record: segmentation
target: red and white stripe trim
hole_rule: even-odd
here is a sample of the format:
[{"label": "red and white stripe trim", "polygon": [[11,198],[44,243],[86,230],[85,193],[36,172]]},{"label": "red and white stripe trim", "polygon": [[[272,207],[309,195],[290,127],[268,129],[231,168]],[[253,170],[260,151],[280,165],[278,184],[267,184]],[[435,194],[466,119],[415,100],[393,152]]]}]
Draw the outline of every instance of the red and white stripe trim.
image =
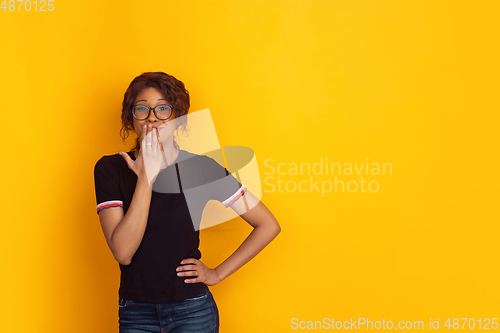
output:
[{"label": "red and white stripe trim", "polygon": [[238,191],[230,197],[221,203],[226,207],[226,208],[230,206],[242,196],[243,196],[246,191],[247,191],[247,188],[242,183],[242,185]]},{"label": "red and white stripe trim", "polygon": [[119,200],[111,200],[113,201],[108,201],[101,203],[96,206],[96,210],[98,214],[101,210],[113,207],[123,207],[123,202]]}]

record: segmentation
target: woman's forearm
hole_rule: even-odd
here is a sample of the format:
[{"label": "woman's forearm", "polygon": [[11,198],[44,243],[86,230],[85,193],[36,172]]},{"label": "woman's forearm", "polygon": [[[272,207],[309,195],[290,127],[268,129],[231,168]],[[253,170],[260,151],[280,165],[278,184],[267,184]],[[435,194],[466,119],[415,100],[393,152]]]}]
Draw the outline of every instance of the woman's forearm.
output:
[{"label": "woman's forearm", "polygon": [[235,272],[240,268],[247,263],[266,247],[280,232],[281,229],[277,223],[273,224],[267,224],[255,227],[249,235],[233,254],[222,263],[215,268],[217,275],[221,281],[223,280]]},{"label": "woman's forearm", "polygon": [[111,245],[116,258],[122,265],[126,265],[130,264],[131,260],[141,243],[146,229],[150,206],[152,190],[147,181],[139,178],[136,184],[136,186],[131,203],[125,215],[115,229],[111,237]]}]

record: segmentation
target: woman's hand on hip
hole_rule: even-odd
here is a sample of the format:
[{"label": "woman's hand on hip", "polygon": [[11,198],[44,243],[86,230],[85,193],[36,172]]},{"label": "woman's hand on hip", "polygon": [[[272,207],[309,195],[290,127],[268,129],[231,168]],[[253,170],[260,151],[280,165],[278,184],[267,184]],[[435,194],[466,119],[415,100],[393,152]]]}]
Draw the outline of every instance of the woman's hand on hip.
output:
[{"label": "woman's hand on hip", "polygon": [[188,258],[181,261],[182,266],[178,266],[176,270],[179,277],[185,277],[198,276],[195,278],[185,279],[184,283],[193,283],[202,282],[207,285],[210,286],[218,284],[221,280],[218,276],[216,270],[208,268],[204,263],[197,259],[193,258]]}]

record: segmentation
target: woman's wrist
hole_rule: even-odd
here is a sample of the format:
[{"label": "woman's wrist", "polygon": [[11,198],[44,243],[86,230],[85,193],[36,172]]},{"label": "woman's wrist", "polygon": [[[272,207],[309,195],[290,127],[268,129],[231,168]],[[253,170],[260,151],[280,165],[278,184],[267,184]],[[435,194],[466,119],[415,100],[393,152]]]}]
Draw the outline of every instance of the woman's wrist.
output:
[{"label": "woman's wrist", "polygon": [[[147,178],[148,177],[138,177],[136,185],[136,187],[148,187],[146,188],[151,189],[151,186]],[[154,182],[153,180],[152,184]]]}]

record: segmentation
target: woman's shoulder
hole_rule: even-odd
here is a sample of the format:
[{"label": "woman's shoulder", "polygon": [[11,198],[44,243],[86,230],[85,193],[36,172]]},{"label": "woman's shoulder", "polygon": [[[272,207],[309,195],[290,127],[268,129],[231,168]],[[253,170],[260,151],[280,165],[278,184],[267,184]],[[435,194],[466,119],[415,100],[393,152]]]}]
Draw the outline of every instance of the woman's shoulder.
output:
[{"label": "woman's shoulder", "polygon": [[197,162],[194,164],[198,164],[206,160],[204,159],[208,157],[207,156],[194,153],[184,150],[181,149],[179,155],[178,160],[175,162],[188,162],[186,163]]},{"label": "woman's shoulder", "polygon": [[[118,153],[114,153],[116,154],[104,155],[95,163],[95,168],[102,167],[120,167],[127,166],[126,162],[122,156]],[[131,153],[127,152],[130,157]]]},{"label": "woman's shoulder", "polygon": [[205,179],[207,177],[211,179],[215,178],[216,179],[224,177],[227,175],[225,167],[223,165],[224,162],[219,163],[217,160],[222,160],[222,156],[219,158],[213,154],[197,154],[186,151],[182,151],[183,153],[179,165],[180,168],[192,173],[194,178],[201,178]]}]

